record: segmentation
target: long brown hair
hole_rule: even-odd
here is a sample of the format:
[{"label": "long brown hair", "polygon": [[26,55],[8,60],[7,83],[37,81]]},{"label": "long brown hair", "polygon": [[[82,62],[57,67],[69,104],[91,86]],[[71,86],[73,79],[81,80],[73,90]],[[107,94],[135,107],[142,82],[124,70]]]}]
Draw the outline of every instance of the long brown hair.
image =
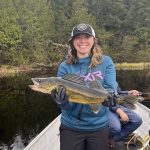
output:
[{"label": "long brown hair", "polygon": [[[91,62],[89,66],[90,68],[93,67],[97,66],[98,64],[102,63],[102,57],[103,53],[101,47],[98,45],[96,39],[91,49],[91,53],[90,54],[91,58]],[[77,51],[74,46],[73,44],[73,40],[72,38],[69,42],[68,55],[67,53],[66,62],[68,64],[75,64],[77,61],[78,60],[77,55]]]}]

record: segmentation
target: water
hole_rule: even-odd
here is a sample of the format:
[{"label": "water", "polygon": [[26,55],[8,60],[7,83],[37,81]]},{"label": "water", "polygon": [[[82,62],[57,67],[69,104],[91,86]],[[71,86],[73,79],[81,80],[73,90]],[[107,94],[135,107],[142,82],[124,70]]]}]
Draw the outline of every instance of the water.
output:
[{"label": "water", "polygon": [[[31,77],[44,76],[39,74],[17,74],[16,76],[10,77],[5,77],[0,79],[0,149],[5,150],[21,150],[39,133],[60,113],[58,108],[51,100],[49,95],[42,94],[35,92],[31,91],[28,87],[29,84],[32,84]],[[129,89],[137,89],[143,92],[150,92],[150,79],[149,70],[145,70],[125,71],[121,70],[117,72],[117,79],[120,85],[124,90]],[[150,102],[146,101],[143,103],[150,108]],[[54,74],[50,76],[56,76]]]},{"label": "water", "polygon": [[141,92],[146,93],[148,94],[143,95],[145,99],[145,101],[141,102],[145,105],[150,108],[150,70],[148,69],[144,69],[146,70],[118,70],[117,73],[117,81],[118,81],[121,88],[121,89],[126,90],[130,90],[135,89]]},{"label": "water", "polygon": [[59,110],[56,106],[51,100],[49,95],[42,94],[31,91],[28,87],[29,84],[32,84],[31,80],[31,76],[32,77],[38,76],[33,74],[23,75],[19,74],[13,77],[6,77],[1,79],[0,86],[0,140],[0,149],[7,149],[20,150],[30,142],[32,138],[33,138],[42,130],[59,114]]}]

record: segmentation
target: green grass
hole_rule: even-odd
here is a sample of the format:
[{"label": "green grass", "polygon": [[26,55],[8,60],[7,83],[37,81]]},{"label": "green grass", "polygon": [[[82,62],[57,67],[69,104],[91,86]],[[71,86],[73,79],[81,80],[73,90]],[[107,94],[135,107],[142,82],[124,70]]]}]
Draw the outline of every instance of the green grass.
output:
[{"label": "green grass", "polygon": [[141,62],[139,63],[117,63],[115,64],[116,68],[116,69],[120,70],[119,69],[131,70],[135,70],[138,69],[136,70],[150,69],[150,62]]},{"label": "green grass", "polygon": [[0,76],[6,76],[9,75],[7,76],[15,74],[17,69],[16,67],[7,65],[1,65],[0,70]]},{"label": "green grass", "polygon": [[[32,67],[30,66],[31,67],[27,66],[23,66],[19,67],[8,65],[1,65],[0,68],[0,77],[7,76],[12,76],[19,72],[30,72],[32,71]],[[141,62],[139,63],[116,63],[115,65],[117,70],[121,69],[128,70],[137,70],[150,69],[150,62]]]},{"label": "green grass", "polygon": [[24,66],[18,67],[20,66],[16,67],[18,66],[5,65],[1,65],[0,68],[0,77],[7,76],[13,76],[18,73],[21,72],[27,72],[31,71],[31,68],[29,67],[22,67]]}]

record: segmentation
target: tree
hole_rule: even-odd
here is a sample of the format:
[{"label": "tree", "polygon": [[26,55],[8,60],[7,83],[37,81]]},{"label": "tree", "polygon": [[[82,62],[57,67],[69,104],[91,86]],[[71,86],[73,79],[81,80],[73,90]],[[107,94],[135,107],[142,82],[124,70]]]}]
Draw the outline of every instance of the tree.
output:
[{"label": "tree", "polygon": [[21,44],[21,36],[22,36],[20,28],[17,24],[17,20],[18,18],[17,14],[15,10],[12,6],[11,0],[7,0],[5,1],[0,1],[0,49],[2,52],[3,59],[3,63],[5,63],[9,61],[13,61],[13,57],[12,57],[14,53],[14,49],[20,42]]}]

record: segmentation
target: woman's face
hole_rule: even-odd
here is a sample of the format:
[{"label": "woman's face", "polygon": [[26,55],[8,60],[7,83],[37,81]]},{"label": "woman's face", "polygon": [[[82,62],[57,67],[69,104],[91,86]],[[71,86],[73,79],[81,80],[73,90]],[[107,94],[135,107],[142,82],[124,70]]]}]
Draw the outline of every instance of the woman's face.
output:
[{"label": "woman's face", "polygon": [[90,52],[91,49],[95,41],[95,38],[94,37],[87,34],[79,34],[81,35],[76,35],[78,36],[74,37],[73,42],[73,44],[76,50],[77,50],[77,54],[78,58],[83,58],[89,56]]}]

